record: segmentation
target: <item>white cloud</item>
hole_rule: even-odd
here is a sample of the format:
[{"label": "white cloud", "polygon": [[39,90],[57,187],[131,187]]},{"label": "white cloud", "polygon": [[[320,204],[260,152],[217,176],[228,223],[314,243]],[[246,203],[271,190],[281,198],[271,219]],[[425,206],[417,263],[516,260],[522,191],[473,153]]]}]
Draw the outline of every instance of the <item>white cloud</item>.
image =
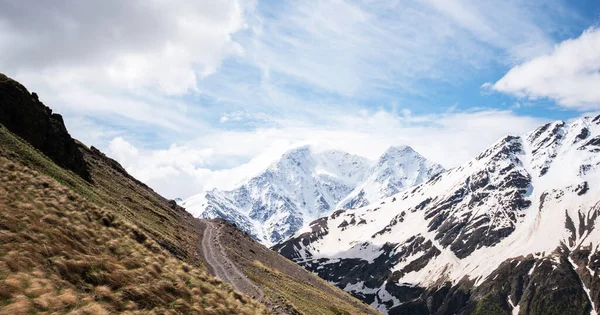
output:
[{"label": "white cloud", "polygon": [[116,137],[109,144],[109,150],[113,155],[115,159],[126,165],[130,165],[136,163],[140,157],[139,150],[131,144],[120,137]]},{"label": "white cloud", "polygon": [[567,40],[557,45],[551,53],[537,57],[513,68],[491,87],[496,91],[513,94],[517,96],[531,99],[548,98],[552,99],[564,107],[582,110],[600,109],[600,59],[600,28],[590,28],[577,38]]},{"label": "white cloud", "polygon": [[[322,148],[334,148],[375,159],[391,145],[408,144],[427,157],[449,167],[455,166],[472,158],[506,134],[523,134],[545,121],[529,117],[519,117],[508,111],[488,111],[460,112],[419,116],[406,112],[405,116],[396,116],[388,112],[380,111],[357,115],[341,114],[327,124],[319,126],[309,122],[280,121],[278,128],[265,128],[246,131],[234,131],[212,132],[184,145],[175,145],[166,150],[148,151],[132,149],[131,145],[118,138],[111,143],[109,154],[115,156],[134,175],[169,197],[186,197],[203,190],[213,188],[229,189],[242,180],[265,168],[286,150],[304,144],[310,144]],[[137,155],[137,159],[130,158]]]},{"label": "white cloud", "polygon": [[43,100],[54,109],[71,117],[91,115],[103,118],[98,121],[110,124],[115,116],[172,130],[181,131],[203,124],[190,118],[188,105],[178,97],[198,92],[197,80],[216,72],[225,58],[243,56],[243,47],[233,39],[232,35],[245,28],[244,16],[247,6],[253,5],[252,1],[230,0],[181,0],[176,2],[163,0],[146,1],[142,0],[89,2],[62,0],[43,2],[25,0],[0,2],[0,67],[4,73],[20,81],[30,89],[39,93]]},{"label": "white cloud", "polygon": [[1,5],[0,26],[1,34],[10,34],[0,41],[0,58],[4,71],[19,72],[28,69],[34,71],[51,69],[59,72],[93,70],[94,76],[110,81],[114,86],[137,89],[144,88],[160,89],[167,94],[179,94],[196,88],[196,74],[205,75],[215,72],[222,60],[229,55],[240,55],[243,51],[240,45],[231,39],[231,34],[243,28],[244,9],[241,1],[233,0],[201,0],[172,2],[164,0],[149,1],[137,0],[126,1],[110,0],[99,3],[64,0],[47,2],[27,1],[6,1]]},{"label": "white cloud", "polygon": [[118,161],[131,173],[137,178],[153,187],[166,196],[170,196],[174,198],[180,196],[186,196],[197,191],[198,181],[203,179],[205,165],[213,154],[213,150],[209,148],[198,148],[174,144],[167,149],[148,151],[142,151],[121,137],[117,137],[110,142],[108,148],[108,154],[113,157]]},{"label": "white cloud", "polygon": [[219,120],[220,123],[224,123],[229,121],[233,121],[237,122],[241,121],[245,119],[260,119],[259,115],[255,114],[251,114],[246,112],[240,111],[236,111],[234,112],[224,113]]}]

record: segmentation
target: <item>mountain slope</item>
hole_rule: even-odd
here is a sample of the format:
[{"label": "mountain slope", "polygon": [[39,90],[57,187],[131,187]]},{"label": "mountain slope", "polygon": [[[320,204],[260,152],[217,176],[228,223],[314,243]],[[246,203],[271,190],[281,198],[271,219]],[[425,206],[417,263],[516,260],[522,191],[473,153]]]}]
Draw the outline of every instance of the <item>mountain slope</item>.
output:
[{"label": "mountain slope", "polygon": [[600,182],[600,117],[582,118],[568,124],[561,122],[550,123],[520,137],[506,137],[468,163],[440,174],[426,183],[367,207],[351,211],[337,211],[330,216],[319,219],[287,241],[274,247],[280,253],[374,306],[392,313],[438,314],[471,313],[574,314],[588,312],[599,305],[600,281],[596,274],[600,230],[596,226],[600,198],[597,193]]},{"label": "mountain slope", "polygon": [[[260,302],[235,291],[230,285],[212,276],[205,260],[207,253],[201,251],[206,222],[193,217],[175,202],[165,199],[127,173],[119,164],[93,147],[89,148],[69,137],[63,124],[58,130],[65,131],[47,141],[66,139],[75,143],[91,179],[87,181],[67,167],[58,165],[41,151],[0,124],[0,234],[0,314],[53,313],[96,314],[120,313],[139,314],[159,313],[244,314],[297,314],[299,310],[313,310],[307,313],[332,314],[376,313],[352,297],[323,282],[321,287],[305,286],[304,282],[321,280],[294,264],[283,270],[269,261],[287,260],[247,237],[242,241],[233,228],[220,237],[229,246],[242,242],[246,251],[260,252],[264,265],[288,280],[293,286],[279,287],[280,295],[268,294]],[[323,299],[308,308],[299,301],[289,300],[293,294],[306,295],[319,294]],[[31,101],[11,105],[27,114]],[[21,92],[28,93],[21,85],[12,83],[8,86],[22,88]],[[251,268],[241,268],[249,276]],[[232,240],[227,235],[236,235]]]},{"label": "mountain slope", "polygon": [[[0,231],[0,314],[26,314],[38,312],[96,314],[104,314],[125,312],[142,313],[156,312],[201,313],[209,314],[228,313],[256,314],[265,312],[267,308],[236,292],[230,287],[209,275],[198,260],[189,257],[184,244],[191,245],[186,238],[195,236],[187,232],[185,223],[177,221],[180,214],[165,210],[165,216],[159,215],[160,207],[146,208],[147,215],[136,209],[147,203],[137,204],[137,194],[126,194],[131,200],[126,203],[110,204],[110,199],[104,199],[108,194],[99,187],[94,188],[76,175],[61,168],[0,125]],[[155,218],[166,223],[160,230],[148,224]],[[132,215],[140,214],[141,220],[127,220],[128,210]],[[97,183],[104,178],[94,177]]]},{"label": "mountain slope", "polygon": [[231,224],[219,219],[213,220],[218,227],[220,242],[228,258],[262,291],[256,294],[264,293],[264,299],[268,303],[276,303],[279,309],[283,309],[287,314],[374,314],[379,313],[372,308],[356,299],[352,298],[345,292],[326,282],[264,246],[259,245],[254,239]]},{"label": "mountain slope", "polygon": [[270,245],[280,241],[291,235],[306,223],[330,213],[339,207],[347,208],[393,194],[409,186],[423,182],[440,171],[442,167],[428,161],[408,147],[391,148],[375,163],[361,157],[338,151],[316,151],[307,145],[287,152],[277,161],[264,171],[231,191],[213,190],[190,198],[181,205],[198,217],[207,218],[222,218],[234,224],[265,244]]}]

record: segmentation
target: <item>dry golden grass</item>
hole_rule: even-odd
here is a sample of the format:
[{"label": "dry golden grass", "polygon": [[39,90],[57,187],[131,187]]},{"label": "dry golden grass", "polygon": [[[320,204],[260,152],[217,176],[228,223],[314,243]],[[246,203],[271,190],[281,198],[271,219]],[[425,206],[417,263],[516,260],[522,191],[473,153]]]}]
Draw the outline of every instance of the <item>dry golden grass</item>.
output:
[{"label": "dry golden grass", "polygon": [[[135,236],[141,238],[148,237],[152,238],[159,243],[162,248],[167,250],[175,257],[197,267],[204,267],[196,254],[197,246],[202,238],[195,219],[182,208],[178,207],[126,173],[118,163],[98,151],[80,144],[80,150],[83,154],[93,179],[93,183],[89,183],[72,172],[58,166],[26,142],[8,131],[4,126],[0,125],[0,155],[5,157],[12,161],[30,168],[50,177],[49,181],[53,180],[61,184],[71,192],[81,197],[100,208],[111,210],[101,218],[103,225],[110,226],[112,221],[135,222],[137,229],[142,233]],[[45,206],[57,208],[68,196],[63,196],[61,200],[50,200]],[[0,196],[6,194],[6,191],[0,190]],[[49,217],[44,220],[56,220],[56,218]],[[40,183],[44,187],[49,183]]]},{"label": "dry golden grass", "polygon": [[124,312],[131,314],[188,314],[192,313],[213,314],[256,314],[265,312],[263,306],[233,291],[231,287],[208,275],[204,269],[183,262],[161,247],[139,227],[116,215],[107,207],[100,207],[70,189],[16,161],[0,156],[0,314],[54,313],[89,314],[108,314]]}]

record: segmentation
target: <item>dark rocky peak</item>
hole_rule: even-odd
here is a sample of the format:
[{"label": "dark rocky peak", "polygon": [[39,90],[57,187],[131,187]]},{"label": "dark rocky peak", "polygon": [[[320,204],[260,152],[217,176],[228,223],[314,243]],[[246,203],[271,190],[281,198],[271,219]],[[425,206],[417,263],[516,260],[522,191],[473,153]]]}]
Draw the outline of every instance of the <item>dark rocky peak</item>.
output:
[{"label": "dark rocky peak", "polygon": [[582,127],[576,137],[574,141],[574,143],[587,139],[589,137],[590,133],[589,129],[586,127]]},{"label": "dark rocky peak", "polygon": [[562,121],[554,121],[556,122],[547,123],[539,127],[533,131],[528,134],[527,139],[529,141],[534,141],[549,131],[552,133],[556,132],[556,128],[564,126],[564,122]]},{"label": "dark rocky peak", "polygon": [[600,119],[600,115],[599,115],[595,117],[587,117],[580,118],[570,125],[570,130],[567,132],[577,134],[572,141],[573,144],[581,143],[580,144],[579,150],[590,149],[595,152],[598,151],[596,147],[600,144],[599,136],[593,136],[590,128],[593,128],[593,125],[597,123]]},{"label": "dark rocky peak", "polygon": [[[479,248],[493,246],[509,235],[514,231],[517,220],[530,205],[527,195],[531,182],[531,177],[523,167],[523,151],[521,137],[507,136],[477,157],[481,164],[470,172],[462,175],[462,181],[457,183],[445,193],[426,199],[412,211],[425,210],[429,231],[437,233],[435,237],[443,247],[448,247],[459,258],[464,258]],[[485,207],[493,204],[504,210],[499,212],[493,207]],[[477,163],[473,160],[470,164]],[[482,209],[477,211],[472,209]]]},{"label": "dark rocky peak", "polygon": [[77,174],[87,181],[91,181],[91,176],[83,156],[79,150],[76,142],[68,133],[61,115],[53,113],[51,109],[40,102],[36,93],[30,93],[24,86],[0,73],[0,123],[50,158],[58,165]]},{"label": "dark rocky peak", "polygon": [[587,149],[593,152],[597,152],[600,150],[598,149],[600,146],[600,136],[596,136],[587,141],[580,147],[578,148],[581,150]]}]

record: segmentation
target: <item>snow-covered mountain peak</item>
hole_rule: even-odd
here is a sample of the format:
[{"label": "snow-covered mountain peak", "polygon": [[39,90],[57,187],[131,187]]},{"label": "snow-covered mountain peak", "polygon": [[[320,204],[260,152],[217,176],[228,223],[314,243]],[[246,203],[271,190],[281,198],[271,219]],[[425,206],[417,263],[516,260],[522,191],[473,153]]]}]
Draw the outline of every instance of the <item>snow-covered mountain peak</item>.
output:
[{"label": "snow-covered mountain peak", "polygon": [[283,168],[291,166],[299,166],[304,165],[308,163],[314,163],[314,160],[312,147],[308,145],[303,146],[291,149],[283,154],[278,160],[274,161],[270,167],[270,169],[274,169]]},{"label": "snow-covered mountain peak", "polygon": [[444,170],[442,166],[426,159],[410,147],[410,146],[392,146],[382,154],[376,163],[369,172],[370,176],[351,193],[338,204],[338,208],[346,209],[364,206],[370,203],[397,193],[406,188],[423,183]]},{"label": "snow-covered mountain peak", "polygon": [[429,161],[409,146],[394,146],[385,151],[381,156],[373,169],[372,174],[376,174],[375,181],[381,183],[395,179],[397,180],[406,179],[400,184],[404,187],[399,187],[398,192],[402,188],[416,185],[423,182],[423,177],[429,178],[438,173],[444,170],[442,166],[436,163]]},{"label": "snow-covered mountain peak", "polygon": [[319,217],[327,215],[337,209],[341,200],[345,199],[359,187],[367,193],[361,202],[366,202],[388,196],[405,188],[425,181],[442,170],[440,166],[427,160],[407,146],[394,147],[387,150],[377,162],[339,150],[323,150],[307,145],[292,149],[286,152],[266,169],[230,191],[212,190],[190,198],[183,205],[194,215],[206,218],[220,217],[232,222],[265,244],[273,244],[292,234],[303,225]]},{"label": "snow-covered mountain peak", "polygon": [[284,176],[301,176],[326,177],[331,177],[348,185],[354,186],[359,182],[363,180],[368,169],[372,166],[373,162],[363,157],[337,150],[318,150],[310,145],[306,145],[289,150],[283,154],[281,158],[271,164],[269,169],[273,172],[285,173]]},{"label": "snow-covered mountain peak", "polygon": [[413,148],[407,145],[398,145],[394,146],[391,146],[381,155],[380,160],[391,158],[396,158],[405,155],[419,155]]}]

